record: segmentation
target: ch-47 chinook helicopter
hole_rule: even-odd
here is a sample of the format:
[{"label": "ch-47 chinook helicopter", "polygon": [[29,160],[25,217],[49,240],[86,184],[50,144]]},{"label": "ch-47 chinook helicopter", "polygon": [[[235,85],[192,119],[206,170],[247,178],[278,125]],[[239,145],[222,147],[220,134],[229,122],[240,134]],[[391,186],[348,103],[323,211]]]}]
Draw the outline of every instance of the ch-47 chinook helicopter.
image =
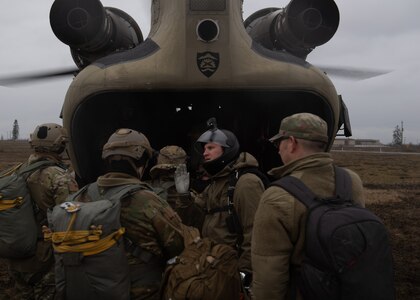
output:
[{"label": "ch-47 chinook helicopter", "polygon": [[242,149],[253,154],[265,170],[279,163],[279,156],[267,140],[278,130],[281,118],[297,112],[312,112],[324,118],[329,126],[330,147],[340,127],[348,137],[351,133],[346,107],[326,74],[306,61],[306,57],[314,48],[327,42],[336,32],[339,22],[339,10],[333,0],[293,0],[284,8],[268,8],[257,11],[244,20],[242,14],[243,0],[153,0],[151,4],[151,28],[148,36],[144,41],[141,29],[128,14],[116,8],[104,7],[99,0],[55,0],[50,10],[50,21],[53,32],[62,42],[70,46],[72,58],[80,70],[68,89],[62,111],[63,124],[70,136],[69,155],[79,180],[85,183],[93,181],[103,172],[101,149],[106,140],[117,128],[124,127],[136,129],[146,134],[156,150],[171,143],[182,146],[193,155],[192,144],[206,128],[206,120],[214,116],[221,127],[231,130],[237,135]]},{"label": "ch-47 chinook helicopter", "polygon": [[51,28],[58,39],[70,46],[72,58],[79,69],[67,92],[62,110],[63,124],[70,136],[69,155],[81,184],[93,181],[103,172],[101,150],[108,137],[118,128],[125,127],[136,129],[146,134],[155,150],[171,143],[182,146],[194,157],[192,144],[206,128],[206,120],[215,116],[220,127],[233,131],[239,139],[242,150],[252,153],[259,161],[263,169],[267,170],[279,163],[279,156],[268,140],[278,129],[282,118],[296,112],[310,112],[321,116],[329,125],[330,147],[339,129],[346,136],[352,136],[346,106],[328,76],[320,69],[306,61],[307,55],[316,47],[329,41],[336,32],[339,22],[339,10],[333,0],[293,0],[284,8],[271,7],[257,11],[244,20],[242,14],[243,0],[153,0],[151,4],[151,28],[146,40],[135,21],[125,12],[116,8],[104,7],[99,0],[55,0],[50,11]]}]

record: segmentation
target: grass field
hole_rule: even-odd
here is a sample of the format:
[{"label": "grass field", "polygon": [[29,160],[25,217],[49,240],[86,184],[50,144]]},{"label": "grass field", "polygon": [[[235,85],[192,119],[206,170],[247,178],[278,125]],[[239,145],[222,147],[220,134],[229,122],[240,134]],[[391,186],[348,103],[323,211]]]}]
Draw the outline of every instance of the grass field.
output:
[{"label": "grass field", "polygon": [[397,292],[397,299],[420,299],[420,228],[419,224],[420,206],[420,154],[371,153],[343,152],[332,152],[333,157],[338,165],[350,168],[358,173],[362,177],[367,194],[367,207],[376,213],[384,222],[390,232],[396,271],[395,276]]},{"label": "grass field", "polygon": [[[420,229],[419,225],[420,205],[420,153],[389,153],[355,152],[333,151],[332,156],[339,166],[347,167],[357,172],[363,180],[367,196],[366,202],[368,208],[375,212],[384,222],[390,232],[395,264],[395,279],[397,291],[397,299],[420,299]],[[0,171],[26,159],[31,151],[26,141],[0,141]],[[0,260],[0,292],[12,284],[7,275],[4,262]]]}]

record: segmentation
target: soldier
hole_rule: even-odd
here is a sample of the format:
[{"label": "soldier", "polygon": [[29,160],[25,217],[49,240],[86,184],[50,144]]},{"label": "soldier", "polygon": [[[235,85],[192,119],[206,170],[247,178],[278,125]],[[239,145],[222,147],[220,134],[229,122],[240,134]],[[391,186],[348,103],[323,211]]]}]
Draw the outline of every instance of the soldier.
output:
[{"label": "soldier", "polygon": [[[183,239],[180,233],[180,227],[181,221],[179,217],[165,201],[155,194],[150,186],[140,180],[141,179],[153,152],[147,137],[141,133],[127,128],[121,128],[112,134],[103,148],[102,157],[105,161],[107,169],[107,173],[97,179],[96,184],[101,195],[105,195],[111,189],[128,185],[143,185],[144,189],[139,190],[129,197],[121,199],[121,214],[120,218],[121,224],[126,230],[124,237],[127,243],[126,250],[130,267],[130,278],[131,282],[130,299],[159,299],[159,289],[165,265],[167,260],[179,254],[184,248]],[[96,199],[87,199],[91,195],[81,194],[77,200],[84,202]]]},{"label": "soldier", "polygon": [[204,160],[202,166],[210,176],[210,183],[200,195],[200,201],[196,203],[201,204],[206,213],[202,231],[203,237],[209,237],[217,242],[230,245],[238,250],[239,260],[239,270],[245,278],[244,282],[247,287],[252,274],[250,250],[251,246],[251,238],[254,216],[261,196],[265,188],[262,180],[253,172],[249,172],[250,169],[257,170],[258,162],[250,153],[239,151],[239,143],[235,135],[230,131],[223,129],[218,129],[214,121],[212,128],[203,133],[197,140],[196,145],[203,155]]},{"label": "soldier", "polygon": [[[252,292],[256,299],[301,299],[300,293],[294,288],[296,284],[294,274],[298,273],[304,256],[305,234],[307,210],[304,204],[281,188],[273,186],[267,189],[261,199],[255,218],[253,231],[252,254],[252,263],[254,274]],[[283,166],[270,170],[269,174],[276,178],[291,175],[297,177],[317,195],[327,198],[333,196],[335,192],[335,176],[333,162],[327,150],[328,139],[326,122],[319,117],[309,113],[298,113],[283,119],[280,126],[279,133],[270,139],[276,146],[283,162]],[[346,169],[351,176],[353,201],[359,205],[364,206],[363,186],[360,177],[350,170]]]},{"label": "soldier", "polygon": [[[157,159],[157,164],[151,168],[150,173],[151,179],[151,184],[157,194],[168,202],[171,206],[178,214],[181,217],[183,224],[201,229],[204,218],[203,210],[196,205],[194,200],[197,194],[189,190],[189,175],[186,170],[187,155],[184,149],[178,146],[170,145],[162,148],[159,152]],[[175,174],[177,170],[185,176],[182,181],[175,181]]]},{"label": "soldier", "polygon": [[[77,191],[78,187],[76,182],[68,169],[68,166],[63,163],[63,155],[68,139],[66,131],[62,126],[52,123],[38,125],[31,135],[29,143],[34,151],[30,156],[26,164],[31,164],[41,161],[48,161],[54,164],[41,168],[33,172],[27,179],[27,183],[32,199],[35,203],[37,208],[36,219],[40,228],[47,223],[47,209],[51,208],[65,201],[68,195]],[[9,259],[9,271],[15,282],[10,297],[13,299],[53,299],[55,292],[54,271],[53,267],[54,263],[53,252],[51,244],[52,243],[39,239],[35,256],[23,259]]]}]

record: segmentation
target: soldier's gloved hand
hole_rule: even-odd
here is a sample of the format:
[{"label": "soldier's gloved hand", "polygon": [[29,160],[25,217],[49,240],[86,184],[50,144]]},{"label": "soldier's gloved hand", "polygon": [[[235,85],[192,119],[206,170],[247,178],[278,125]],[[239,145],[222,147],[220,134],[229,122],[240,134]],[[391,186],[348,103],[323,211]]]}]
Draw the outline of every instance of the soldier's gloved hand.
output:
[{"label": "soldier's gloved hand", "polygon": [[180,164],[176,169],[174,178],[175,182],[176,189],[178,193],[183,194],[188,193],[189,191],[190,179],[189,172],[187,172],[187,169],[185,164]]}]

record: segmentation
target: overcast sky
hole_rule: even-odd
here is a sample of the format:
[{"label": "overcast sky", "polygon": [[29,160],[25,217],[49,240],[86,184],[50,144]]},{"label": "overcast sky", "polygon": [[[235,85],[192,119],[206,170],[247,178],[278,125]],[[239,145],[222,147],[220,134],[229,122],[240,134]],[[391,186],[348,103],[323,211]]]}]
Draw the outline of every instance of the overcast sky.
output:
[{"label": "overcast sky", "polygon": [[[353,131],[353,138],[379,139],[383,143],[391,143],[394,128],[404,122],[404,139],[406,143],[420,144],[420,138],[420,51],[420,0],[391,1],[387,0],[336,0],[340,13],[340,24],[336,34],[328,43],[317,48],[306,59],[313,64],[320,65],[387,70],[393,70],[388,74],[373,78],[359,81],[331,77],[338,93],[342,95],[348,107]],[[49,26],[49,12],[53,0],[2,0],[2,8],[0,12],[0,77],[40,71],[46,71],[74,66],[68,47],[57,40]],[[71,81],[72,77],[27,83],[9,87],[0,87],[0,133],[5,139],[9,137],[15,118],[20,126],[20,138],[28,138],[30,133],[38,123],[49,122],[61,123],[59,115],[66,91]],[[146,38],[150,27],[150,0],[102,0],[103,5],[122,9],[135,19]],[[285,7],[289,1],[245,0],[244,18],[259,9],[270,7]]]}]

